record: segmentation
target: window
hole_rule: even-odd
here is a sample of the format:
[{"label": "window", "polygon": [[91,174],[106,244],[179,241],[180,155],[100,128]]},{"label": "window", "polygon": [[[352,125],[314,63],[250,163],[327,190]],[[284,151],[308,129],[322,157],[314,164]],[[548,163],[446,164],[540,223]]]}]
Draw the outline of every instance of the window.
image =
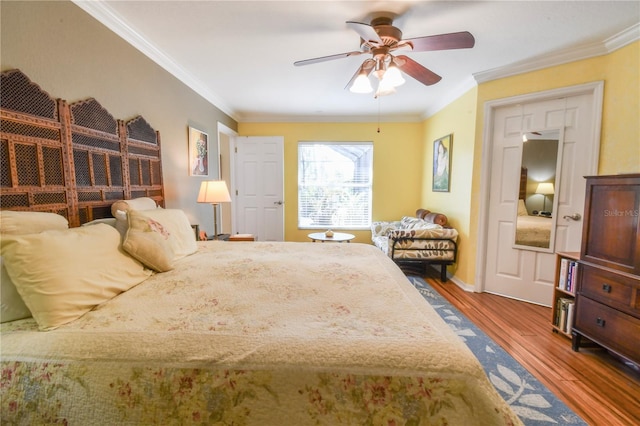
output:
[{"label": "window", "polygon": [[334,143],[330,142],[299,142],[298,147],[298,227],[310,229],[369,229],[371,222],[372,174],[373,143],[368,142]]}]

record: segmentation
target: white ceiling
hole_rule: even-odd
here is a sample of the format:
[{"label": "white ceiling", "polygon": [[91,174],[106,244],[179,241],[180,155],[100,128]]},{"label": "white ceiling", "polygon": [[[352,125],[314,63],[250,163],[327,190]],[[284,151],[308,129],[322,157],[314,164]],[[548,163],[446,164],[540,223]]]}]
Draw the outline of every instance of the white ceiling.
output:
[{"label": "white ceiling", "polygon": [[[135,46],[237,121],[373,121],[418,120],[427,117],[478,83],[524,71],[606,53],[640,38],[640,1],[291,1],[96,1],[74,0],[76,4]],[[345,86],[368,54],[294,68],[294,61],[358,50],[360,37],[344,23],[349,20],[369,23],[373,14],[384,11],[398,15],[393,23],[403,31],[403,39],[461,31],[470,31],[476,39],[475,48],[445,51],[405,53],[410,57],[443,77],[439,83],[427,87],[407,76],[407,83],[399,87],[396,94],[375,99],[372,94],[364,95],[350,93]]]}]

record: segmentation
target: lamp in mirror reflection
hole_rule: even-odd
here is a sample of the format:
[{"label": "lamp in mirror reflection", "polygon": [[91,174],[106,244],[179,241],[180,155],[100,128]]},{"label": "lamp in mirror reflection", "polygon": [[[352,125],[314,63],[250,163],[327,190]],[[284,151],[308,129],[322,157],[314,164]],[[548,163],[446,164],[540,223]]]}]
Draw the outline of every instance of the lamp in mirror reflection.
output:
[{"label": "lamp in mirror reflection", "polygon": [[217,211],[217,207],[220,203],[227,202],[231,202],[231,198],[225,180],[213,180],[209,181],[202,181],[197,200],[198,203],[209,203],[213,205],[214,219],[214,239],[218,240]]},{"label": "lamp in mirror reflection", "polygon": [[554,193],[554,187],[553,183],[549,182],[543,182],[539,183],[536,190],[536,194],[542,194],[544,198],[543,205],[543,211],[546,211],[546,203],[547,195],[553,195]]}]

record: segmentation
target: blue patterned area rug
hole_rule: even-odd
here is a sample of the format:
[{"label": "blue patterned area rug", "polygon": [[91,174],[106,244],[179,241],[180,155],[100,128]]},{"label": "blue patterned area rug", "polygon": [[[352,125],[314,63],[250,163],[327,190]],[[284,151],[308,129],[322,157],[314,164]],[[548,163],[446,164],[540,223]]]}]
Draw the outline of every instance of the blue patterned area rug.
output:
[{"label": "blue patterned area rug", "polygon": [[420,277],[408,276],[411,282],[428,302],[467,345],[479,360],[491,382],[503,398],[526,426],[557,424],[564,425],[586,425],[586,423],[561,401],[512,357]]}]

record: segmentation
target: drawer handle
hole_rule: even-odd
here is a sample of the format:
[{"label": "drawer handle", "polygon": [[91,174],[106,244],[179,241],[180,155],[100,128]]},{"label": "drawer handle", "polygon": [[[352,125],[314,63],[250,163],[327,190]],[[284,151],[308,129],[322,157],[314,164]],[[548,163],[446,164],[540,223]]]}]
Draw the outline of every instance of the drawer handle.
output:
[{"label": "drawer handle", "polygon": [[607,293],[610,293],[612,288],[611,285],[603,283],[602,286],[602,290]]},{"label": "drawer handle", "polygon": [[596,320],[596,324],[601,327],[603,327],[605,326],[605,322],[607,322],[603,319],[598,317]]}]

